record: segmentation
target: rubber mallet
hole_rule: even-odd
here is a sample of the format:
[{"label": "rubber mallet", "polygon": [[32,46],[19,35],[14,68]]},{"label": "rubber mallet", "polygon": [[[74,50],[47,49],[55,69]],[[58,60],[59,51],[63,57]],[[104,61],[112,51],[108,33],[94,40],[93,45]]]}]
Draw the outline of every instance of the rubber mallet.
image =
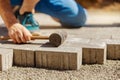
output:
[{"label": "rubber mallet", "polygon": [[[44,39],[42,40],[46,39],[49,39],[50,44],[51,44],[56,47],[60,46],[66,39],[67,37],[67,33],[64,31],[57,31],[53,33],[49,36],[40,36],[42,35],[38,36],[31,36],[31,40],[40,39]],[[0,40],[7,40],[11,38],[8,36],[0,36]]]}]

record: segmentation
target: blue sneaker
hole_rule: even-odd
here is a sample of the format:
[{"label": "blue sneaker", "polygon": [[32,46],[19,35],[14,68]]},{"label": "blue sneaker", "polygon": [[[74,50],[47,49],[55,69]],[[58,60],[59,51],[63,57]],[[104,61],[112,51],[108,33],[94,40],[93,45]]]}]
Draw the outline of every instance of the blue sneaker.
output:
[{"label": "blue sneaker", "polygon": [[22,15],[19,14],[19,11],[16,11],[15,16],[16,14],[16,18],[20,21],[20,23],[24,26],[30,31],[34,31],[39,30],[40,25],[39,24],[34,18],[32,13],[28,13],[28,12]]}]

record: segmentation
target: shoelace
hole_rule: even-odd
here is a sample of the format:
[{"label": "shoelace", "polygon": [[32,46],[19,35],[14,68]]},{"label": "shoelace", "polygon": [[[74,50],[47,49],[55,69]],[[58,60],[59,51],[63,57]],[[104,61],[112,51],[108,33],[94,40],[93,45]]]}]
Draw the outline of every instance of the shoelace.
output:
[{"label": "shoelace", "polygon": [[25,26],[27,24],[33,25],[31,26],[33,27],[39,27],[39,26],[38,22],[34,19],[33,14],[29,13],[26,13],[23,17],[21,24]]}]

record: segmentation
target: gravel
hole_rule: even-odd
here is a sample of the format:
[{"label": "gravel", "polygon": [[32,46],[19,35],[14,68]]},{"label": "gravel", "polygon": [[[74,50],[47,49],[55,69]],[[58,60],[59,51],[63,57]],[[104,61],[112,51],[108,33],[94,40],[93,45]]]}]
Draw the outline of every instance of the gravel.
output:
[{"label": "gravel", "polygon": [[102,65],[96,65],[98,64],[92,65],[82,65],[80,70],[66,71],[52,70],[37,68],[27,68],[17,67],[15,66],[10,69],[9,70],[4,72],[0,72],[0,80],[120,80],[120,61],[116,61],[108,60],[106,64]]}]

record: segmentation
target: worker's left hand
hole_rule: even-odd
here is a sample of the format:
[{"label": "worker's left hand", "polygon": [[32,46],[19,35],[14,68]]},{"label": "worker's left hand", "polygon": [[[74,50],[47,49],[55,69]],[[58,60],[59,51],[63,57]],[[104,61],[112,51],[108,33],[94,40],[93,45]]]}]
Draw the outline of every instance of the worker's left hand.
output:
[{"label": "worker's left hand", "polygon": [[25,13],[25,12],[29,12],[34,13],[35,11],[35,9],[34,9],[36,5],[40,0],[24,0],[22,6],[20,10],[20,13],[21,15]]}]

